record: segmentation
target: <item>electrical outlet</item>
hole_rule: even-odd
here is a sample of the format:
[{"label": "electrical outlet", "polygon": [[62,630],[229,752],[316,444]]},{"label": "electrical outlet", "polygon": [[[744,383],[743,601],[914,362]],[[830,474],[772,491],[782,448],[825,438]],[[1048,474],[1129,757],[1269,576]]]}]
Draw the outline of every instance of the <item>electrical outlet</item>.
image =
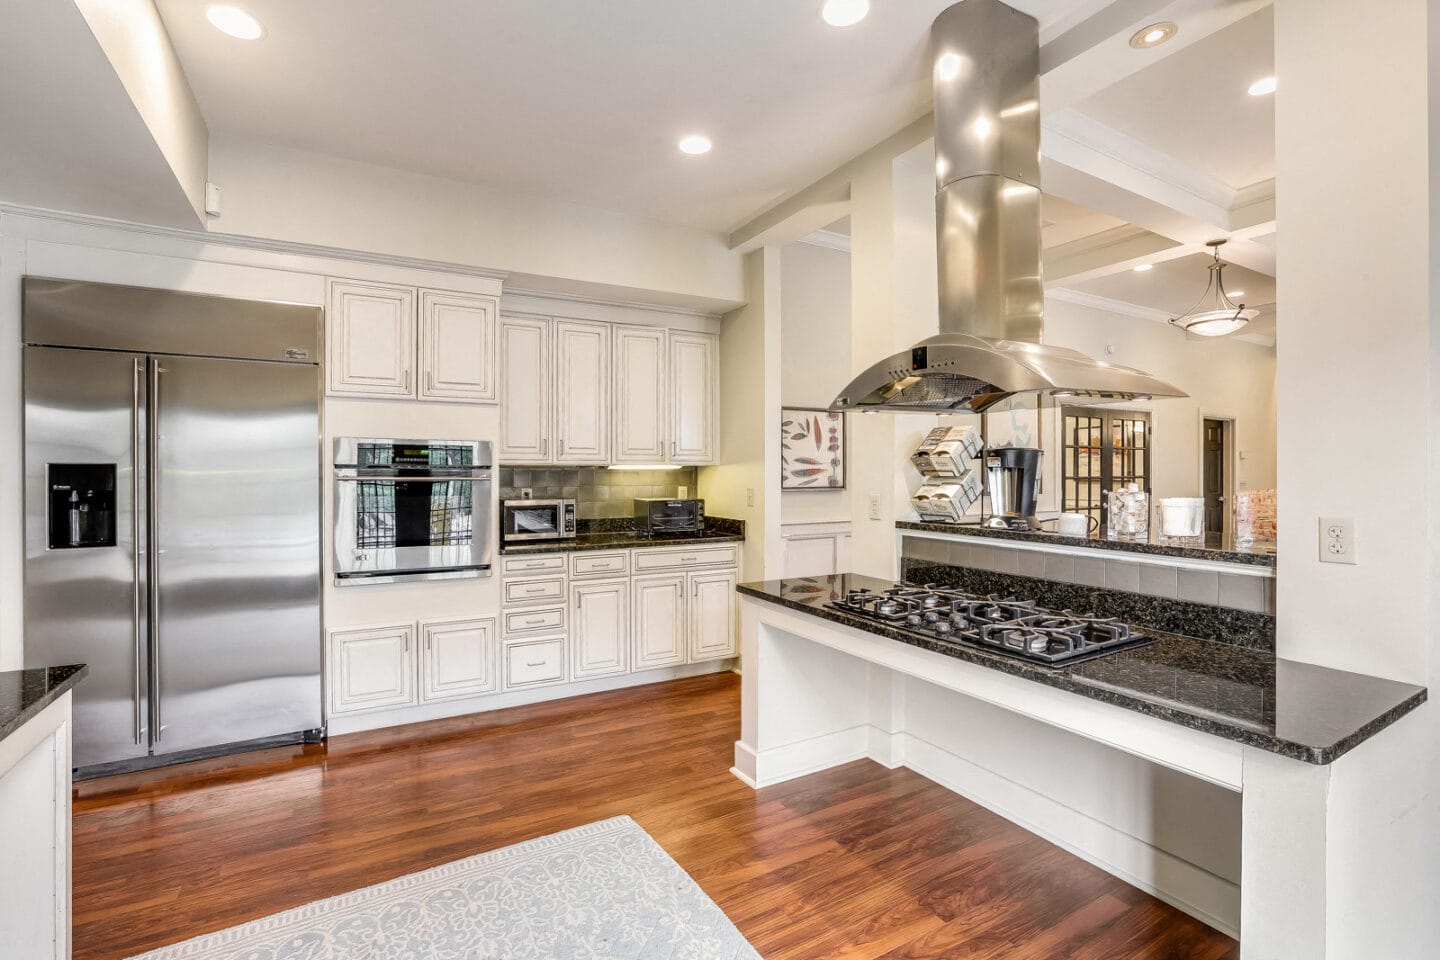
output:
[{"label": "electrical outlet", "polygon": [[688,498],[689,490],[687,485],[679,485],[678,488],[677,499],[683,499]]},{"label": "electrical outlet", "polygon": [[747,506],[750,507],[755,507],[755,488],[751,487],[746,490]]},{"label": "electrical outlet", "polygon": [[526,487],[521,489],[521,499],[525,500],[529,500],[533,499],[533,488]]},{"label": "electrical outlet", "polygon": [[881,496],[877,494],[871,494],[869,497],[869,518],[873,520],[882,520]]},{"label": "electrical outlet", "polygon": [[1354,518],[1321,517],[1319,521],[1319,560],[1326,563],[1357,564]]}]

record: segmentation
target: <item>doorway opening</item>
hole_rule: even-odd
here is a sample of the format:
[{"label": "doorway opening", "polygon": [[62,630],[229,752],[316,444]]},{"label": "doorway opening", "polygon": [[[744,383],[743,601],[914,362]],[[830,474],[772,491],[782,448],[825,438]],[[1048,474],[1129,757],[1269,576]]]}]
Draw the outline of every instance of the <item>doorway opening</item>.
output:
[{"label": "doorway opening", "polygon": [[1201,428],[1201,491],[1204,502],[1204,531],[1206,546],[1219,548],[1228,541],[1233,512],[1230,508],[1234,495],[1233,450],[1234,423],[1232,419],[1203,417]]}]

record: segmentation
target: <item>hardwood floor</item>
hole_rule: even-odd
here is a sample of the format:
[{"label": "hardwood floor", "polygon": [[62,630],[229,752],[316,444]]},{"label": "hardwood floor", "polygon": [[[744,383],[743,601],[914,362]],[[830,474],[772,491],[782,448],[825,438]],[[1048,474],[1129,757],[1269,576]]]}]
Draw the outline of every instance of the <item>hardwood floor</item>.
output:
[{"label": "hardwood floor", "polygon": [[74,822],[74,959],[112,960],[452,860],[614,815],[630,814],[702,885],[766,959],[1125,960],[1129,958],[1239,958],[1235,941],[908,770],[889,771],[867,760],[754,793],[729,774],[739,723],[739,678],[721,674],[570,700],[332,739],[330,743],[77,784]]}]

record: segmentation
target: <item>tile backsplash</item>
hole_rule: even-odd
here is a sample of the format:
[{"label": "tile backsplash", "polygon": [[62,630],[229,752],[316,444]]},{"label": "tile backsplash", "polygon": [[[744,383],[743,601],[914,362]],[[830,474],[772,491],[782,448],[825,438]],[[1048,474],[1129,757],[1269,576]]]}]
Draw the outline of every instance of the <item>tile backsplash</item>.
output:
[{"label": "tile backsplash", "polygon": [[534,499],[572,498],[576,501],[578,519],[587,520],[627,518],[633,516],[633,499],[639,497],[677,497],[681,486],[687,487],[687,497],[696,497],[696,468],[690,467],[667,471],[611,469],[600,467],[501,467],[499,471],[500,499],[521,499],[524,488],[530,488]]}]

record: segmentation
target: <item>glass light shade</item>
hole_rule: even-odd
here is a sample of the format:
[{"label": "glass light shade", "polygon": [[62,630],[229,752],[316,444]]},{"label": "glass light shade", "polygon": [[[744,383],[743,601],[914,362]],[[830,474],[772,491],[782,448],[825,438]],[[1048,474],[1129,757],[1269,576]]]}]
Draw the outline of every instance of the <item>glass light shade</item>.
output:
[{"label": "glass light shade", "polygon": [[1249,309],[1241,310],[1217,310],[1191,315],[1172,321],[1187,333],[1207,337],[1225,336],[1241,329],[1258,314],[1259,310]]}]

